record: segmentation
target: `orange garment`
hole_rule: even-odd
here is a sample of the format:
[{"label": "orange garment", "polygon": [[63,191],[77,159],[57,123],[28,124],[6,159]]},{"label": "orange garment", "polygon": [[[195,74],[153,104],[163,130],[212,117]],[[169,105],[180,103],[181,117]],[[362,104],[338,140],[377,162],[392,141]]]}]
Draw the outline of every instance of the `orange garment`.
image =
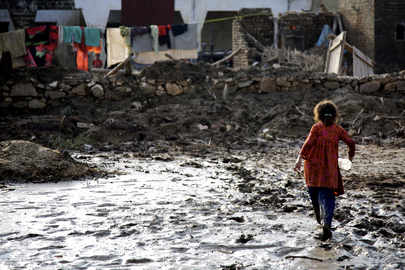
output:
[{"label": "orange garment", "polygon": [[89,52],[93,52],[97,54],[101,54],[101,40],[100,42],[100,46],[98,47],[90,46],[86,46],[84,40],[84,35],[82,35],[82,44],[74,43],[74,46],[77,50],[76,61],[77,67],[79,70],[88,71],[88,54]]},{"label": "orange garment", "polygon": [[303,146],[300,153],[304,160],[304,171],[307,187],[323,187],[333,189],[339,195],[343,194],[343,183],[338,166],[338,152],[339,141],[341,140],[345,142],[349,148],[349,157],[353,157],[355,153],[355,143],[343,128],[335,124],[326,127],[321,121],[312,126],[310,133]]}]

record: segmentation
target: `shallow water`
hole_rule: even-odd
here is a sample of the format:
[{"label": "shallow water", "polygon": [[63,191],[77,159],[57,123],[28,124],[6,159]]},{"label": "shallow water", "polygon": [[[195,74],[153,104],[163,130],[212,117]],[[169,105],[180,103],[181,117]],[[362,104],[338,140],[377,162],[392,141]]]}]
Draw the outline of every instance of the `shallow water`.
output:
[{"label": "shallow water", "polygon": [[[127,174],[105,179],[49,184],[29,184],[12,186],[15,190],[1,192],[0,199],[0,269],[210,269],[405,269],[405,247],[400,238],[393,239],[366,231],[358,225],[363,210],[376,207],[369,198],[374,193],[365,191],[354,201],[350,192],[339,201],[338,209],[342,209],[357,217],[343,222],[335,221],[334,239],[330,242],[323,243],[313,237],[319,229],[313,217],[309,216],[310,210],[302,180],[293,178],[290,173],[281,171],[266,163],[250,162],[230,164],[214,157],[205,159],[194,157],[179,156],[169,162],[146,159],[137,160],[108,154],[88,157],[90,162],[107,164]],[[284,200],[280,208],[270,202],[268,208],[254,202],[266,196],[244,191],[249,182],[260,181],[253,189],[272,187],[269,192]],[[404,222],[403,213],[382,208],[376,210],[379,214]],[[254,178],[245,177],[248,173],[254,174]],[[244,173],[235,174],[235,168]]]}]

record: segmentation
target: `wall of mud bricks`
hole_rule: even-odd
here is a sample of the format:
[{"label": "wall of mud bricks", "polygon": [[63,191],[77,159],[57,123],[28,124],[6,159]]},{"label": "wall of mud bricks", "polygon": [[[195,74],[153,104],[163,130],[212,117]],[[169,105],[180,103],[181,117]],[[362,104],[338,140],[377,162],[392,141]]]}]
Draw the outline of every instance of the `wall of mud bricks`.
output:
[{"label": "wall of mud bricks", "polygon": [[403,97],[405,93],[405,72],[389,74],[376,75],[360,79],[352,77],[339,77],[335,75],[320,73],[309,73],[294,75],[280,75],[270,74],[265,76],[255,75],[251,73],[238,72],[236,81],[234,75],[228,76],[224,75],[211,79],[212,85],[194,84],[190,81],[159,81],[155,79],[141,78],[128,80],[120,78],[103,79],[104,73],[79,73],[67,74],[63,78],[47,83],[42,83],[33,78],[26,77],[26,81],[17,81],[9,80],[0,87],[0,111],[7,112],[17,111],[39,113],[56,106],[71,104],[72,99],[77,98],[86,99],[90,102],[111,101],[118,101],[130,98],[132,96],[174,96],[187,94],[191,91],[205,91],[209,88],[222,92],[225,84],[236,91],[249,91],[260,94],[264,94],[273,92],[312,89],[316,89],[333,91],[344,88],[366,95],[384,96],[385,95]]},{"label": "wall of mud bricks", "polygon": [[[250,39],[246,37],[245,31],[250,34],[263,45],[269,47],[274,45],[274,33],[275,29],[273,17],[270,10],[245,9],[240,11],[240,15],[258,14],[261,12],[268,14],[257,16],[245,17],[239,21],[235,20],[233,23],[233,44],[232,49],[235,50],[240,47],[244,50],[234,57],[233,66],[238,69],[245,68],[249,66],[255,60],[251,53],[254,52],[254,43]],[[330,13],[321,13],[317,14],[309,12],[289,12],[281,15],[279,18],[278,47],[303,50],[307,50],[315,46],[324,25],[327,24],[332,25],[334,16]]]},{"label": "wall of mud bricks", "polygon": [[[382,72],[388,72],[396,70],[401,70],[405,69],[405,20],[404,16],[405,12],[405,1],[397,0],[392,0],[388,1],[376,1],[375,5],[375,59]],[[396,33],[398,29],[400,33]]]},{"label": "wall of mud bricks", "polygon": [[375,60],[375,41],[376,37],[375,26],[375,7],[374,3],[378,1],[364,0],[341,0],[339,7],[339,12],[342,16],[343,26],[344,30],[347,31],[347,41],[352,45],[356,47],[371,58]]},{"label": "wall of mud bricks", "polygon": [[314,47],[322,31],[323,26],[326,24],[330,25],[332,27],[334,15],[330,13],[321,13],[317,14],[310,12],[304,13],[291,12],[284,14],[279,18],[280,40],[281,42],[280,47],[293,49],[297,49],[301,51],[308,50]]}]

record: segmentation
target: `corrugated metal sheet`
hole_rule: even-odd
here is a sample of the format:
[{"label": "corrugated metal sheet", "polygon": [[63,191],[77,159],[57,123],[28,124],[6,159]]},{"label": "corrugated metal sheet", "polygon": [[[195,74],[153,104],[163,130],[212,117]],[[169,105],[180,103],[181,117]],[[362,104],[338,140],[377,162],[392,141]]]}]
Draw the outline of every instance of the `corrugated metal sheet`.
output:
[{"label": "corrugated metal sheet", "polygon": [[7,9],[0,9],[0,22],[8,22],[9,24],[9,29],[7,30],[12,31],[14,30],[14,25],[9,12]]},{"label": "corrugated metal sheet", "polygon": [[72,26],[84,26],[84,19],[82,14],[80,10],[38,10],[36,14],[35,21],[37,23],[42,23],[40,22],[47,23],[55,23],[59,25]]},{"label": "corrugated metal sheet", "polygon": [[122,12],[121,23],[122,25],[131,26],[160,25],[173,24],[174,20],[174,0],[122,0]]}]

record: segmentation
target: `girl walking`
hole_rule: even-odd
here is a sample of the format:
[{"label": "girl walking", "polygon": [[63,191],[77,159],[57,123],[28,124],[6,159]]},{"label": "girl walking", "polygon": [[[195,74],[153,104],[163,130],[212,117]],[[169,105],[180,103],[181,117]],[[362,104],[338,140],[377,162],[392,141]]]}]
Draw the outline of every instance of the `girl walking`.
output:
[{"label": "girl walking", "polygon": [[[348,157],[351,161],[355,154],[355,143],[344,129],[337,124],[339,114],[336,106],[331,100],[324,100],[317,104],[313,109],[315,123],[312,128],[302,147],[296,162],[294,170],[299,172],[301,170],[302,160],[304,158],[304,172],[306,183],[315,213],[316,218],[319,224],[323,223],[323,232],[320,240],[325,241],[332,237],[331,227],[335,206],[335,197],[344,194],[342,177],[338,165],[338,146],[340,140],[344,141],[349,149]],[[321,219],[320,210],[321,207],[324,213],[323,222]]]}]

